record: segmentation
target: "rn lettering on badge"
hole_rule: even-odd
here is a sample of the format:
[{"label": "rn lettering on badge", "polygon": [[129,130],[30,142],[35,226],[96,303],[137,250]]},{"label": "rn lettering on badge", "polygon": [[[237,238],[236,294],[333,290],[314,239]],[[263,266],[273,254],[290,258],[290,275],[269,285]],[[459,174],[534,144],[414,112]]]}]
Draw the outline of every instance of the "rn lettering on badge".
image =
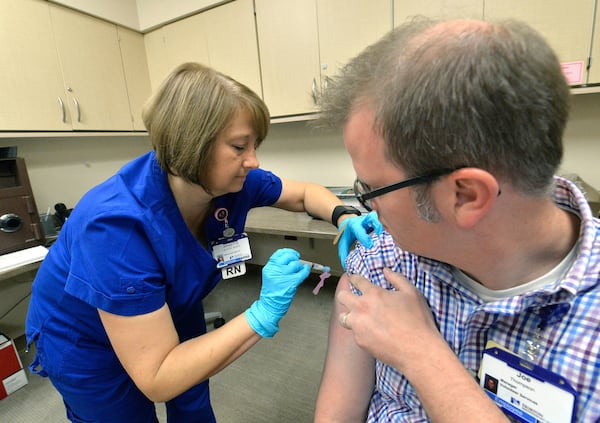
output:
[{"label": "rn lettering on badge", "polygon": [[246,272],[246,266],[244,262],[240,262],[240,263],[235,264],[221,269],[223,279],[228,279],[244,275]]}]

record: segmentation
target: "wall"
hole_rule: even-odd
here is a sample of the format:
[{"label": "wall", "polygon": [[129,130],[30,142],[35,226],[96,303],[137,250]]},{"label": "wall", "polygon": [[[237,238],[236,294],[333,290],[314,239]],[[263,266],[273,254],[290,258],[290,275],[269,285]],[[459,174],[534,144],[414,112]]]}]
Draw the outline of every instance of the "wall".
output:
[{"label": "wall", "polygon": [[[44,138],[0,138],[0,146],[16,145],[20,156],[25,158],[37,205],[42,212],[57,202],[63,202],[71,208],[87,190],[110,176],[126,162],[150,149],[149,141],[145,135],[131,136],[79,136]],[[343,146],[341,131],[318,131],[308,128],[305,122],[274,124],[268,137],[259,149],[258,156],[262,167],[273,171],[284,178],[310,181],[329,186],[344,186],[351,185],[355,177],[349,157]],[[593,187],[600,189],[600,94],[574,95],[572,113],[565,136],[565,153],[561,173],[577,173]]]},{"label": "wall", "polygon": [[328,186],[351,186],[355,178],[350,158],[343,146],[341,131],[318,131],[308,127],[306,122],[294,122],[292,123],[282,123],[273,125],[269,135],[258,150],[258,157],[263,168],[268,169],[285,178],[318,183]]},{"label": "wall", "polygon": [[58,202],[63,202],[69,207],[73,206],[87,190],[109,177],[126,162],[150,149],[147,136],[105,137],[84,137],[70,136],[53,138],[6,138],[0,139],[0,146],[7,146],[16,145],[18,149],[18,155],[25,160],[37,207],[41,213]]},{"label": "wall", "polygon": [[571,113],[571,118],[568,124],[564,138],[565,152],[560,172],[566,173],[578,173],[581,178],[600,191],[600,93],[594,94],[578,95],[573,97]]}]

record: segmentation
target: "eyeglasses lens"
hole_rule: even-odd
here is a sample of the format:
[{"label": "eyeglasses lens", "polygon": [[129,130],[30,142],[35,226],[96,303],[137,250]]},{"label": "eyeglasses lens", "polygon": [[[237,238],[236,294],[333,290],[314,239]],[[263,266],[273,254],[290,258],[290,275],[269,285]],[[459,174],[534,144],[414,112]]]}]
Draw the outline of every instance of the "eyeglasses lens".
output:
[{"label": "eyeglasses lens", "polygon": [[366,184],[358,179],[356,179],[354,183],[354,191],[357,198],[363,207],[368,211],[372,211],[371,203],[371,199],[364,200],[363,195],[371,191],[370,187]]}]

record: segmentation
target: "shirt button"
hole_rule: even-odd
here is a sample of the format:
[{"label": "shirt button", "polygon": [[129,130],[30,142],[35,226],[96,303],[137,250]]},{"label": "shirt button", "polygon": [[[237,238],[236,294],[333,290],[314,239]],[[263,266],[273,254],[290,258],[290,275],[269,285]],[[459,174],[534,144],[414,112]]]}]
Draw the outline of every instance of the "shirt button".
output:
[{"label": "shirt button", "polygon": [[136,290],[135,288],[130,286],[131,287],[129,287],[125,290],[128,292],[126,293],[133,294],[137,291]]}]

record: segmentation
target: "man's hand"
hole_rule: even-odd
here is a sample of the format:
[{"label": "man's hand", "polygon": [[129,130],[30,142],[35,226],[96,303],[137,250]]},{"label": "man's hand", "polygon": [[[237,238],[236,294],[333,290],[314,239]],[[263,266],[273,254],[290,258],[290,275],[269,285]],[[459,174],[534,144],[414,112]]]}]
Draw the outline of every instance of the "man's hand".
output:
[{"label": "man's hand", "polygon": [[384,269],[384,275],[396,290],[387,290],[374,285],[368,280],[358,275],[349,275],[350,283],[363,294],[359,296],[346,291],[341,291],[336,299],[349,309],[348,313],[339,314],[340,324],[353,331],[354,337],[357,344],[378,359],[400,370],[422,356],[423,348],[430,348],[430,341],[439,342],[441,338],[430,309],[421,293],[403,276],[388,269]]}]

